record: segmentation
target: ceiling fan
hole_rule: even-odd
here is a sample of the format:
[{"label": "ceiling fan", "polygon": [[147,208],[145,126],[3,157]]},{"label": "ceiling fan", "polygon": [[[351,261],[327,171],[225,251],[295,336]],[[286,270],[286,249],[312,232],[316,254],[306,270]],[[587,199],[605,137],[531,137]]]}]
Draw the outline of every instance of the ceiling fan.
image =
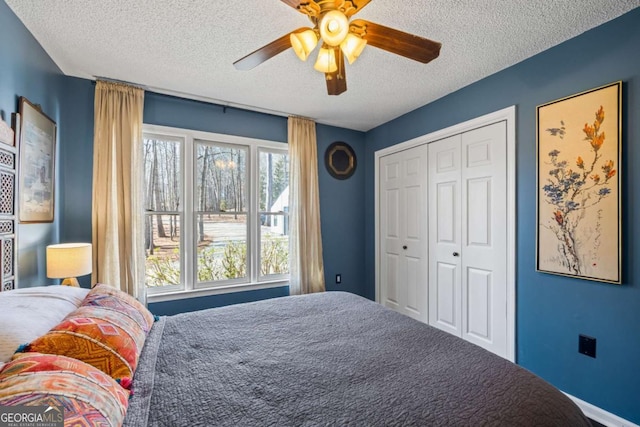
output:
[{"label": "ceiling fan", "polygon": [[314,68],[325,74],[328,95],[339,95],[347,90],[344,57],[352,65],[367,44],[426,64],[439,56],[441,43],[360,19],[349,22],[350,18],[366,6],[372,0],[280,0],[286,4],[307,15],[313,24],[313,28],[303,27],[295,30],[262,47],[233,63],[237,70],[249,70],[291,47],[302,61],[306,60],[317,44],[321,44]]}]

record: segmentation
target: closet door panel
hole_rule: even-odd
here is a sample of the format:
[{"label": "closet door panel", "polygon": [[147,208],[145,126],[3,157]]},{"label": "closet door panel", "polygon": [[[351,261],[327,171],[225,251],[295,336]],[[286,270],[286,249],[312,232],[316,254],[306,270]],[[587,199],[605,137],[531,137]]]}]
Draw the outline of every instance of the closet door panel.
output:
[{"label": "closet door panel", "polygon": [[403,312],[411,317],[424,322],[428,321],[428,280],[426,264],[428,248],[426,218],[427,214],[426,209],[427,186],[426,182],[427,156],[427,146],[419,146],[402,152],[404,156],[401,171],[404,202],[402,206],[402,211],[404,215],[403,227],[402,249],[405,265],[405,282],[402,287],[405,292]]},{"label": "closet door panel", "polygon": [[430,324],[453,334],[459,335],[459,318],[460,304],[458,280],[457,278],[459,269],[457,265],[439,262],[436,266],[435,277],[436,275],[435,288],[435,293],[430,293],[430,300],[434,300],[433,308],[429,311],[432,313]]},{"label": "closet door panel", "polygon": [[425,283],[421,276],[422,267],[421,264],[421,259],[407,256],[405,257],[406,263],[406,283],[405,287],[406,291],[406,302],[405,307],[407,314],[421,321],[421,316],[423,309],[423,301],[426,295]]},{"label": "closet door panel", "polygon": [[467,183],[468,187],[467,196],[469,206],[467,220],[467,245],[472,246],[482,246],[486,247],[491,245],[491,235],[492,231],[491,216],[492,215],[491,208],[491,186],[492,182],[490,177],[482,177],[484,178],[470,179]]},{"label": "closet door panel", "polygon": [[428,177],[429,195],[429,324],[459,336],[461,332],[461,293],[460,289],[461,277],[461,235],[460,144],[460,135],[458,135],[429,144],[429,173]]},{"label": "closet door panel", "polygon": [[402,157],[397,154],[382,158],[380,167],[381,175],[380,197],[381,203],[381,251],[381,276],[385,284],[381,288],[381,303],[385,306],[400,311],[401,303],[401,291],[398,285],[403,282],[402,272],[403,257],[401,253],[402,199],[402,180],[401,175]]},{"label": "closet door panel", "polygon": [[380,292],[380,300],[383,305],[422,321],[427,321],[427,302],[428,288],[425,262],[428,246],[426,235],[426,186],[427,148],[422,146],[389,155],[380,159],[380,210],[381,262],[380,271],[382,280]]},{"label": "closet door panel", "polygon": [[482,340],[491,341],[492,326],[491,322],[492,318],[491,314],[492,310],[492,282],[491,273],[492,272],[468,267],[467,272],[466,288],[468,297],[473,303],[467,305],[467,326],[466,330],[469,335]]},{"label": "closet door panel", "polygon": [[384,266],[382,274],[385,281],[385,285],[382,291],[382,304],[395,310],[399,310],[400,305],[398,295],[398,287],[400,267],[399,264],[400,260],[398,255],[389,253],[385,254],[383,266]]},{"label": "closet door panel", "polygon": [[437,214],[436,239],[439,244],[445,244],[456,245],[457,224],[455,222],[455,216],[456,205],[455,201],[458,190],[458,181],[449,181],[447,182],[440,182],[436,184],[435,189],[436,208]]},{"label": "closet door panel", "polygon": [[507,185],[506,150],[506,122],[500,122],[461,134],[462,218],[462,306],[463,324],[462,337],[499,355],[506,356],[506,295],[507,285],[506,280],[507,238],[505,225],[507,221],[506,197]]}]

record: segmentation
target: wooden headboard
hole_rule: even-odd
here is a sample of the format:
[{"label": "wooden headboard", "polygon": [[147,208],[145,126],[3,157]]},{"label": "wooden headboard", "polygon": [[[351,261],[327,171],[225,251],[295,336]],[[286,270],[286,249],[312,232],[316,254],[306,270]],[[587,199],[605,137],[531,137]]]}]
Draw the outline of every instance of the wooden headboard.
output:
[{"label": "wooden headboard", "polygon": [[0,247],[0,291],[15,289],[17,282],[17,217],[16,213],[17,181],[18,149],[12,128],[4,121],[0,119]]}]

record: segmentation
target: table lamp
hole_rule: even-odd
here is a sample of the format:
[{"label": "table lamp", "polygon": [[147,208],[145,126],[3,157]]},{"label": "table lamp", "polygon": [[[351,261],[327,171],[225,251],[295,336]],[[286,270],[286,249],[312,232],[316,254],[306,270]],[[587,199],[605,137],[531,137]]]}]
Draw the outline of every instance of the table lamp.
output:
[{"label": "table lamp", "polygon": [[65,243],[63,244],[56,244],[47,246],[46,251],[47,273],[47,278],[64,278],[62,285],[80,287],[76,277],[92,273],[92,245],[89,243]]}]

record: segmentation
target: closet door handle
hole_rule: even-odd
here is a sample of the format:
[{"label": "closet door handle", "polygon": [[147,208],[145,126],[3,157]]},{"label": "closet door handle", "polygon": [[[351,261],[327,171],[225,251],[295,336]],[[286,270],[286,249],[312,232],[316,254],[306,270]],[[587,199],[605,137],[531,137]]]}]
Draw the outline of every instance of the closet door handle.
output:
[{"label": "closet door handle", "polygon": [[408,247],[405,245],[403,245],[402,248],[403,250],[407,250]]},{"label": "closet door handle", "polygon": [[459,257],[459,253],[457,252],[453,252],[453,256],[455,257]]}]

